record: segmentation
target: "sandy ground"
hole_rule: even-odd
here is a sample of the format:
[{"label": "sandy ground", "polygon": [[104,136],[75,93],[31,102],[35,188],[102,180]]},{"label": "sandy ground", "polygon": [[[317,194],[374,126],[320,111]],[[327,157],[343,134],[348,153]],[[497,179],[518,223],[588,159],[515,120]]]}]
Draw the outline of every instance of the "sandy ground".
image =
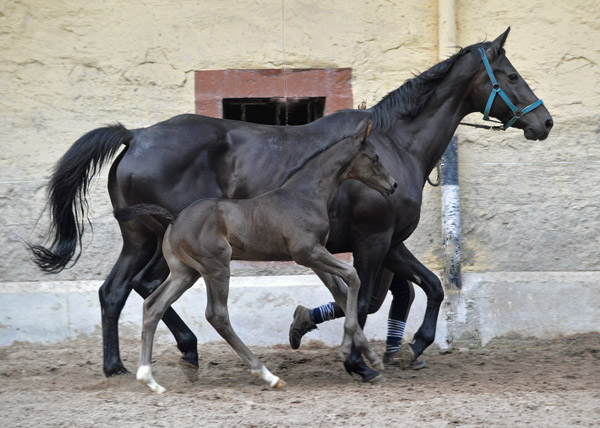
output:
[{"label": "sandy ground", "polygon": [[[517,338],[505,338],[492,341],[484,348],[442,350],[430,349],[425,354],[428,368],[416,371],[385,370],[386,382],[379,385],[365,385],[347,375],[339,361],[337,349],[321,346],[312,342],[295,352],[287,346],[268,348],[252,348],[273,372],[288,382],[283,390],[270,390],[250,374],[226,344],[218,343],[200,346],[201,358],[198,380],[192,382],[179,365],[177,351],[173,345],[156,345],[154,371],[156,379],[169,390],[161,396],[151,393],[131,376],[107,380],[101,373],[101,346],[99,341],[83,338],[50,346],[19,344],[0,349],[0,425],[4,427],[291,427],[460,427],[600,427],[600,334],[589,334],[548,341]],[[121,344],[125,363],[132,371],[138,362],[139,342],[130,341]],[[373,343],[379,351],[383,350],[383,343]]]}]

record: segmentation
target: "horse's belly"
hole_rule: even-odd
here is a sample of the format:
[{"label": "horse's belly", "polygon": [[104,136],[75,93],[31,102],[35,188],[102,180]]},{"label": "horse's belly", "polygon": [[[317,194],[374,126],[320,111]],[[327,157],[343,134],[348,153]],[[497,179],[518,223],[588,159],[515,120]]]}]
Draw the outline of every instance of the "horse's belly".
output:
[{"label": "horse's belly", "polygon": [[247,244],[240,246],[234,245],[230,243],[232,250],[232,260],[249,261],[291,261],[292,259],[287,249],[279,248],[268,248],[270,249],[261,248],[257,245]]}]

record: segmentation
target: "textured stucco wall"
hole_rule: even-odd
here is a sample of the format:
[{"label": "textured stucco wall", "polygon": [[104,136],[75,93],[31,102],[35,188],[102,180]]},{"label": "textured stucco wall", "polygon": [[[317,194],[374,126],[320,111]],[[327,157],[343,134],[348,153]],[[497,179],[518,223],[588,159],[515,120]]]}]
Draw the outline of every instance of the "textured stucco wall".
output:
[{"label": "textured stucco wall", "polygon": [[[51,0],[45,1],[4,1],[0,7],[0,92],[1,182],[0,189],[1,236],[6,244],[1,251],[0,279],[6,281],[38,280],[45,277],[32,267],[20,241],[26,239],[39,240],[45,230],[45,215],[33,231],[44,203],[45,181],[53,165],[75,140],[85,132],[113,121],[120,121],[129,127],[146,126],[180,113],[194,111],[193,74],[194,70],[238,68],[275,68],[352,67],[354,76],[353,87],[356,100],[365,99],[370,105],[403,82],[413,70],[422,70],[435,61],[435,3],[412,0],[395,3],[288,1],[265,1],[241,2],[220,1],[184,2],[146,1],[89,3]],[[94,226],[94,237],[75,268],[52,277],[56,280],[105,278],[118,254],[120,240],[106,191],[106,168],[94,184],[90,218]],[[432,228],[437,227],[439,212],[436,196],[428,202]]]},{"label": "textured stucco wall", "polygon": [[460,182],[461,186],[464,269],[481,272],[488,271],[592,271],[600,269],[598,250],[600,243],[600,89],[600,3],[588,0],[546,2],[535,0],[519,7],[501,1],[457,1],[458,44],[466,45],[488,34],[490,39],[501,33],[509,24],[512,29],[505,47],[510,60],[539,97],[543,99],[555,122],[550,138],[541,142],[526,141],[520,131],[510,130],[503,134],[489,135],[482,131],[459,129]]},{"label": "textured stucco wall", "polygon": [[[437,2],[409,0],[392,2],[302,1],[141,1],[123,2],[114,0],[92,3],[65,1],[5,1],[0,6],[0,236],[4,243],[0,252],[0,281],[36,281],[45,277],[29,264],[21,239],[39,240],[45,231],[45,215],[34,229],[44,203],[44,185],[53,165],[76,139],[89,130],[117,120],[129,127],[146,126],[180,113],[194,112],[193,71],[234,68],[273,68],[352,67],[355,105],[364,98],[370,106],[416,72],[425,70],[437,61]],[[599,224],[598,195],[600,144],[598,120],[600,113],[600,9],[594,0],[550,3],[534,0],[517,9],[497,2],[457,1],[458,43],[463,46],[499,35],[509,24],[513,28],[506,46],[509,58],[546,104],[557,123],[548,141],[527,142],[519,130],[498,134],[460,129],[459,134],[464,270],[493,271],[596,270]],[[106,169],[95,182],[91,204],[94,236],[76,267],[51,279],[104,279],[117,256],[120,240],[106,191]],[[441,245],[439,190],[426,187],[421,225],[407,245],[432,269],[439,270]]]}]

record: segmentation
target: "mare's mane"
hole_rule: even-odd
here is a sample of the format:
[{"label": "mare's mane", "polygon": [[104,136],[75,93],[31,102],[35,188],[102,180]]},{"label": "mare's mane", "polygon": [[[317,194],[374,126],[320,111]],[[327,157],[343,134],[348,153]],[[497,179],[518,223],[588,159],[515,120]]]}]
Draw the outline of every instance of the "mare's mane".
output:
[{"label": "mare's mane", "polygon": [[430,98],[435,88],[448,73],[459,58],[481,47],[487,48],[492,42],[483,42],[460,49],[460,51],[443,61],[436,64],[426,71],[408,80],[398,88],[389,93],[378,103],[372,109],[374,120],[374,128],[383,131],[388,130],[395,121],[401,117],[414,117],[418,115]]}]

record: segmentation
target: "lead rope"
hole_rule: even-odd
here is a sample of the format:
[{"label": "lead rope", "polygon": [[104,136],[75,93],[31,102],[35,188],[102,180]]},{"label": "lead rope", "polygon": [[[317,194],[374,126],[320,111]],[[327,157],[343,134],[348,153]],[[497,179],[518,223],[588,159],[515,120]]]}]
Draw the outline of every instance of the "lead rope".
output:
[{"label": "lead rope", "polygon": [[[459,125],[469,126],[488,130],[499,131],[503,131],[507,130],[503,126],[499,126],[476,124],[464,122],[460,122]],[[498,121],[497,123],[503,123],[499,121]]]},{"label": "lead rope", "polygon": [[438,187],[441,183],[441,160],[442,162],[441,158],[436,164],[436,168],[437,178],[435,182],[432,181],[428,175],[427,179],[427,182],[433,187]]}]

